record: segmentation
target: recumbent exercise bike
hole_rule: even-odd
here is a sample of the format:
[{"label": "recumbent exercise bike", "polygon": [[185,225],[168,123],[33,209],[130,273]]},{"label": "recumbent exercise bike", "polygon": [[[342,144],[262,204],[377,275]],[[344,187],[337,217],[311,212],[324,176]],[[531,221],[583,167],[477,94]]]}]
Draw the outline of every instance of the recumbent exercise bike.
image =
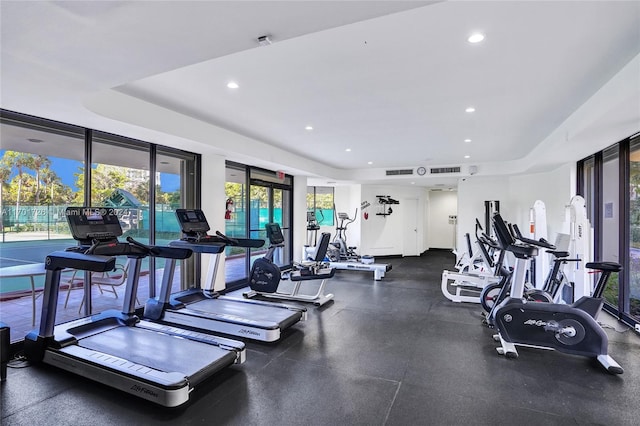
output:
[{"label": "recumbent exercise bike", "polygon": [[[250,275],[249,284],[251,291],[242,295],[247,298],[258,296],[312,303],[319,307],[333,299],[334,294],[324,294],[326,279],[333,278],[336,269],[326,266],[324,262],[330,238],[330,233],[322,233],[312,261],[293,266],[297,267],[288,274],[288,278],[295,283],[290,291],[284,292],[281,287],[282,274],[278,265],[273,262],[274,255],[277,249],[284,246],[284,237],[279,224],[275,223],[268,223],[265,227],[270,244],[267,254],[262,258],[256,259],[253,264]],[[322,280],[315,294],[300,294],[301,281]]]}]

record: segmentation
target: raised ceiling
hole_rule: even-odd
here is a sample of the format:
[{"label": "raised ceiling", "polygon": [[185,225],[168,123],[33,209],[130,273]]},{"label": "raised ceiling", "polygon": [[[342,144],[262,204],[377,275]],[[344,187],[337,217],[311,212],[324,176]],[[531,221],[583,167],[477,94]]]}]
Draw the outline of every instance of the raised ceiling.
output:
[{"label": "raised ceiling", "polygon": [[[157,105],[168,112],[235,133],[307,160],[301,165],[285,160],[255,158],[255,165],[294,169],[299,173],[318,175],[317,169],[303,165],[317,162],[328,177],[346,170],[384,169],[437,165],[463,165],[508,162],[524,158],[640,52],[640,2],[579,1],[557,2],[400,2],[396,1],[204,2],[79,2],[2,2],[2,107],[181,148],[220,153],[233,160],[252,161],[246,150],[222,140],[196,141],[175,132],[115,117],[97,107],[84,107],[95,94],[114,93]],[[475,45],[467,41],[468,35],[482,31],[486,40]],[[259,48],[256,38],[268,34],[273,44]],[[233,79],[240,87],[232,90],[225,85]],[[468,106],[476,107],[473,113],[464,112]],[[564,152],[567,161],[576,159]]]}]

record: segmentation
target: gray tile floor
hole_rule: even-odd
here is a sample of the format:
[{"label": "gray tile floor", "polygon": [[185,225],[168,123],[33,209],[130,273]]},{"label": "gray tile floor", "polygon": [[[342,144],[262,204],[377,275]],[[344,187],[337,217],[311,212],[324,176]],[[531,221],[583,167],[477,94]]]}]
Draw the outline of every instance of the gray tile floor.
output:
[{"label": "gray tile floor", "polygon": [[189,403],[177,409],[165,409],[85,379],[44,366],[10,369],[7,382],[2,385],[2,425],[41,425],[48,424],[85,425],[207,424],[224,425],[513,425],[568,425],[572,424],[637,425],[640,421],[640,337],[602,314],[610,340],[609,353],[626,369],[622,376],[609,375],[590,359],[547,351],[520,348],[520,359],[510,360],[497,355],[490,331],[480,324],[480,306],[451,303],[441,295],[439,287],[441,270],[452,267],[453,255],[443,251],[431,251],[418,258],[390,259],[394,269],[381,282],[373,282],[370,273],[343,271],[327,284],[328,291],[335,294],[335,301],[321,308],[309,307],[309,319],[292,327],[281,341],[273,344],[248,342],[247,363],[227,369],[195,390]]}]

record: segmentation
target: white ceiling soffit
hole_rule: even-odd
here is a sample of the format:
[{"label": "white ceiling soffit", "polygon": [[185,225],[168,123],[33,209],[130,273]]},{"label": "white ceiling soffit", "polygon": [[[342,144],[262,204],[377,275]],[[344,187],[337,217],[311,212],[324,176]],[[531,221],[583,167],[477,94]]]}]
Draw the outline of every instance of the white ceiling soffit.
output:
[{"label": "white ceiling soffit", "polygon": [[[172,110],[340,169],[366,168],[368,161],[378,167],[399,167],[425,163],[446,164],[462,162],[467,154],[469,163],[502,162],[523,158],[640,51],[637,5],[630,3],[584,2],[445,2],[282,41],[266,47],[239,52],[123,85],[118,90]],[[486,33],[486,42],[473,46],[465,40],[474,30]],[[241,88],[230,91],[225,85],[228,80],[237,81]],[[466,106],[475,106],[475,114],[464,113]]]},{"label": "white ceiling soffit", "polygon": [[201,1],[174,0],[170,1],[10,1],[1,3],[2,55],[9,54],[34,65],[40,65],[85,79],[109,84],[106,88],[255,47],[257,37],[276,31],[271,38],[278,41],[432,3],[423,1]]},{"label": "white ceiling soffit", "polygon": [[[548,136],[640,52],[640,2],[392,2],[261,2],[2,2],[2,107],[191,150],[226,152],[227,158],[255,158],[312,175],[353,175],[354,169],[368,176],[382,177],[385,169],[422,165],[521,164]],[[486,41],[473,46],[465,40],[473,31],[485,32]],[[257,48],[256,37],[268,33],[275,44]],[[145,104],[163,115],[142,120]],[[91,101],[97,94],[111,96],[109,106]],[[129,111],[118,103],[126,97],[139,111]],[[574,161],[575,151],[563,152],[566,158],[555,157],[556,161]],[[550,155],[539,155],[533,160],[541,163],[554,155],[552,145]],[[241,87],[230,91],[225,84],[233,78]],[[186,123],[196,124],[190,133],[180,127]],[[469,105],[477,108],[473,115],[463,112]],[[104,117],[83,108],[83,102]],[[629,92],[638,92],[640,81]]]}]

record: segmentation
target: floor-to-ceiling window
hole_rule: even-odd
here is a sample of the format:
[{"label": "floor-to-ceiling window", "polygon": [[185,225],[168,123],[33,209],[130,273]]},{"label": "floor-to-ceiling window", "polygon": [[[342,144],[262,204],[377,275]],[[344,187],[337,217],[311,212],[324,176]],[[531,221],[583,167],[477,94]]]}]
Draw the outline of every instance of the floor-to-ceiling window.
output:
[{"label": "floor-to-ceiling window", "polygon": [[[165,147],[157,146],[155,152],[154,173],[151,175],[155,189],[154,203],[155,205],[154,214],[149,216],[153,226],[154,231],[152,235],[155,244],[167,244],[171,241],[181,238],[182,234],[175,212],[178,208],[186,208],[198,206],[199,200],[199,192],[197,182],[199,166],[199,157],[193,154]],[[179,270],[175,270],[175,277],[181,277],[180,285],[183,290],[189,288],[196,280],[195,272],[196,256],[179,262]],[[155,268],[159,269],[164,266],[164,261],[156,260]],[[154,296],[155,292],[150,292],[150,296]]]},{"label": "floor-to-ceiling window", "polygon": [[[133,141],[111,135],[95,132],[92,137],[91,152],[90,188],[91,207],[106,207],[118,216],[123,232],[123,238],[131,237],[143,244],[150,244],[150,228],[149,205],[151,180],[150,175],[150,146],[141,142]],[[155,259],[147,257],[143,260],[140,271],[141,275],[147,277],[151,271],[155,271]],[[127,256],[120,256],[116,259],[124,272],[131,273]],[[147,294],[138,294],[138,300],[146,300]],[[149,277],[151,283],[155,282],[154,275]]]},{"label": "floor-to-ceiling window", "polygon": [[629,231],[629,285],[628,312],[636,321],[640,322],[640,137],[634,139],[630,142],[629,165]]},{"label": "floor-to-ceiling window", "polygon": [[605,308],[629,324],[640,324],[640,136],[636,135],[578,162],[578,185],[577,192],[585,197],[589,218],[594,227],[594,255],[597,260],[620,262],[624,268],[621,272],[613,275],[605,294],[606,303]]},{"label": "floor-to-ceiling window", "polygon": [[[42,275],[8,277],[21,270],[31,270],[30,265],[42,264],[47,253],[76,245],[70,234],[65,214],[67,206],[108,206],[118,214],[124,233],[144,243],[161,244],[181,236],[173,212],[177,207],[195,207],[198,202],[196,164],[200,163],[197,155],[80,127],[1,110],[0,189],[0,204],[2,215],[2,241],[0,245],[0,266],[4,271],[0,286],[0,320],[12,327],[12,340],[20,340],[38,322],[44,279]],[[123,288],[91,285],[88,303],[84,297],[84,277],[63,275],[56,321],[61,322],[108,308],[121,308]],[[139,288],[138,298],[141,303],[155,293],[155,273],[163,264],[147,258],[143,266],[144,285]],[[127,259],[123,258],[117,261],[126,269]],[[18,266],[17,272],[4,268]],[[115,283],[122,276],[113,276]]]},{"label": "floor-to-ceiling window", "polygon": [[[617,262],[621,261],[619,250],[620,238],[620,212],[621,203],[619,190],[620,186],[619,178],[620,172],[619,146],[615,145],[603,151],[602,174],[602,193],[599,212],[600,217],[598,222],[600,225],[598,232],[599,238],[599,259]],[[613,274],[610,279],[608,285],[608,290],[605,294],[607,301],[613,305],[618,305],[619,283],[619,274]]]},{"label": "floor-to-ceiling window", "polygon": [[[0,320],[12,328],[11,337],[13,341],[22,340],[28,331],[36,326],[40,316],[44,276],[26,274],[43,262],[48,253],[75,245],[67,224],[65,213],[66,206],[83,206],[85,199],[85,190],[82,178],[85,161],[85,130],[79,127],[49,122],[31,117],[27,122],[16,115],[2,112],[0,124],[0,204],[2,219],[2,241],[0,245],[0,267],[4,271],[0,283]],[[77,304],[58,318],[74,318],[79,316]],[[69,284],[64,282],[62,292],[68,290]]]}]

